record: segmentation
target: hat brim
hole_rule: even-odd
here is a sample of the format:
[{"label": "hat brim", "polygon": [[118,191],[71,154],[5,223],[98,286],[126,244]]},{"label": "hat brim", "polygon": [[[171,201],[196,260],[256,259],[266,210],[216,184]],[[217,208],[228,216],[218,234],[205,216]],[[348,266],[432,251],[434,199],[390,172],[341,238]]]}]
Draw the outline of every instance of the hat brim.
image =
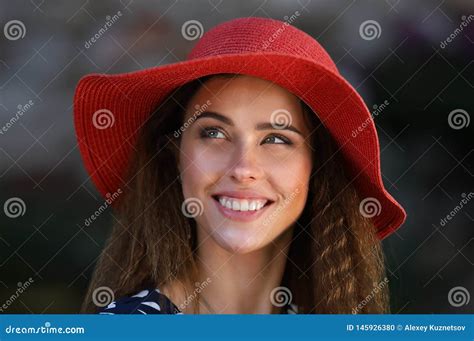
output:
[{"label": "hat brim", "polygon": [[[381,240],[397,229],[406,220],[406,214],[402,206],[388,193],[383,185],[380,166],[380,149],[377,133],[369,110],[356,90],[343,78],[335,72],[307,58],[274,53],[247,53],[205,57],[133,72],[113,75],[95,74],[87,75],[80,80],[74,96],[74,122],[80,150],[86,169],[102,196],[115,192],[124,186],[125,181],[124,176],[139,130],[153,110],[174,90],[185,83],[204,76],[219,73],[234,73],[258,77],[270,81],[283,87],[300,98],[312,108],[341,149],[351,180],[354,184],[361,198],[374,198],[380,205],[374,212],[372,219]],[[105,129],[97,129],[93,122],[93,114],[102,109],[110,111],[113,115],[113,124]]]}]

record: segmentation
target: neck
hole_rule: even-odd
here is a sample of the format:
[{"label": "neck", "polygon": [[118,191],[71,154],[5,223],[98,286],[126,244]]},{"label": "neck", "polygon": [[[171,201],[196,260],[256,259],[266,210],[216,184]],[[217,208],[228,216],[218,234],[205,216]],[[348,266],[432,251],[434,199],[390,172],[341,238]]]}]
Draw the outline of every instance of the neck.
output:
[{"label": "neck", "polygon": [[206,283],[200,294],[201,298],[200,313],[235,314],[268,314],[276,311],[271,302],[270,296],[273,289],[280,286],[287,261],[287,255],[292,236],[292,229],[288,229],[279,237],[268,245],[261,249],[243,254],[228,251],[222,248],[211,238],[207,238],[200,245],[197,255],[197,259],[199,278],[199,284]]}]

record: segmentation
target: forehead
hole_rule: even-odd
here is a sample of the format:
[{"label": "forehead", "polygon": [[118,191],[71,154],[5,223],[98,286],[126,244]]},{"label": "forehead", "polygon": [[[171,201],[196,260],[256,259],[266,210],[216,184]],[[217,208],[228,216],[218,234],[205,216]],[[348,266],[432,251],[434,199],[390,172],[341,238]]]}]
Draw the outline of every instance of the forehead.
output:
[{"label": "forehead", "polygon": [[238,122],[269,121],[273,112],[285,110],[291,114],[292,124],[303,130],[304,125],[303,114],[301,104],[299,98],[280,86],[269,81],[255,77],[244,75],[226,75],[225,77],[219,76],[212,77],[201,86],[190,100],[187,107],[187,116],[194,112],[194,108],[210,102],[208,110],[223,114]]}]

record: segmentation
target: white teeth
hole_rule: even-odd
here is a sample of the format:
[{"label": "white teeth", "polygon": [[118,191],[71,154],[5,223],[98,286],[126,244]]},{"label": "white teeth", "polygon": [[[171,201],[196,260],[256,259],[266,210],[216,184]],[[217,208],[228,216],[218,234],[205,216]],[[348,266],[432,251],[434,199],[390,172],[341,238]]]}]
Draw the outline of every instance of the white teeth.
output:
[{"label": "white teeth", "polygon": [[249,206],[249,210],[256,210],[258,204],[254,201],[252,202],[251,202]]},{"label": "white teeth", "polygon": [[235,200],[233,200],[232,203],[232,210],[240,210],[240,203]]},{"label": "white teeth", "polygon": [[231,209],[237,211],[254,211],[259,210],[266,204],[267,200],[248,200],[244,199],[242,200],[228,197],[224,197],[223,196],[219,197],[219,203],[223,206],[229,209]]}]

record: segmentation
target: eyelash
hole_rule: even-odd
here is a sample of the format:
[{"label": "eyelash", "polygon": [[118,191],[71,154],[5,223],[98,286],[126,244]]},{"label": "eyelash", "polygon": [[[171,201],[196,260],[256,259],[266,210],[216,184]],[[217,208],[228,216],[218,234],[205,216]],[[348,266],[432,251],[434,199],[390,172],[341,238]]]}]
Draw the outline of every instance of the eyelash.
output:
[{"label": "eyelash", "polygon": [[[218,127],[206,127],[208,128],[203,128],[200,133],[200,137],[202,138],[206,138],[213,139],[213,138],[208,136],[208,133],[211,131],[216,131],[220,132],[225,135]],[[274,144],[282,144],[291,145],[293,144],[289,139],[284,136],[277,134],[271,134],[269,136],[273,136],[278,138],[282,140],[285,143],[271,143]],[[265,140],[268,138],[268,135],[265,139]]]}]

